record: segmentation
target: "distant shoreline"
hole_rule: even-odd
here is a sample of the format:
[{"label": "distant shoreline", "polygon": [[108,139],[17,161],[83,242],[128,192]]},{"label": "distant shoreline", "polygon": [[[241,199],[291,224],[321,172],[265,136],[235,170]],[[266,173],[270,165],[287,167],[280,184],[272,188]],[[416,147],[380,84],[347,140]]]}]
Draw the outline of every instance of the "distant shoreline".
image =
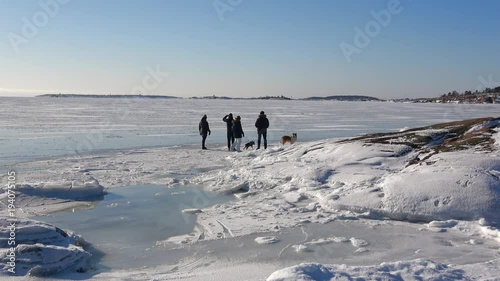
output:
[{"label": "distant shoreline", "polygon": [[168,96],[144,95],[107,95],[87,94],[46,94],[42,95],[38,95],[34,97],[41,97],[62,98],[142,98],[161,99],[177,99],[180,97]]},{"label": "distant shoreline", "polygon": [[214,96],[192,97],[186,98],[173,96],[153,95],[115,95],[75,94],[46,94],[40,95],[34,97],[66,98],[126,98],[149,99],[205,99],[238,100],[314,100],[312,101],[321,100],[350,101],[387,101],[385,100],[369,96],[353,95],[343,95],[320,97],[311,97],[295,99],[283,96],[275,96],[253,97],[248,98],[242,97],[235,98],[231,97],[221,96]]}]

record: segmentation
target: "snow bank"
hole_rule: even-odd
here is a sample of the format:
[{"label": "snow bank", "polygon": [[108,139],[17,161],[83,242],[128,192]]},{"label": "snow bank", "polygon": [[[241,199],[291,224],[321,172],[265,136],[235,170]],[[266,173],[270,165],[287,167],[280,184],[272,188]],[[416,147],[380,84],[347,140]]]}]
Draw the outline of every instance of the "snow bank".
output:
[{"label": "snow bank", "polygon": [[10,275],[13,273],[8,271],[11,268],[8,263],[13,250],[16,258],[15,269],[15,275],[45,276],[66,270],[73,271],[84,272],[91,268],[91,254],[82,247],[87,244],[81,237],[74,233],[70,232],[66,232],[52,225],[46,223],[29,220],[17,220],[15,223],[15,246],[9,244],[10,223],[7,218],[0,218],[0,252],[1,270],[2,274]]},{"label": "snow bank", "polygon": [[[237,235],[245,235],[253,232],[272,231],[280,227],[292,227],[303,222],[316,222],[323,223],[344,217],[371,218],[385,218],[414,221],[473,220],[484,218],[493,225],[500,222],[500,158],[497,151],[478,151],[473,147],[464,150],[438,153],[432,150],[432,145],[440,146],[444,139],[457,137],[456,133],[445,134],[450,130],[443,127],[439,129],[412,130],[406,135],[377,135],[377,139],[361,138],[348,141],[327,140],[318,142],[298,143],[286,148],[271,148],[263,152],[246,152],[226,158],[232,163],[230,170],[209,172],[197,176],[190,181],[209,187],[213,190],[226,190],[243,185],[249,189],[246,196],[238,196],[241,200],[214,210],[208,209],[202,219],[215,216]],[[424,144],[414,145],[408,142],[420,134],[433,136],[426,147]],[[473,127],[498,125],[497,121],[485,122],[479,119],[480,125],[475,125],[468,121],[464,123]],[[498,132],[490,137],[497,139]]]},{"label": "snow bank", "polygon": [[84,199],[88,199],[94,197],[98,197],[103,195],[104,187],[100,185],[97,179],[91,177],[85,181],[75,181],[77,180],[58,182],[43,182],[32,184],[25,183],[16,185],[16,191],[31,196],[51,197],[55,198],[79,200]]},{"label": "snow bank", "polygon": [[[20,218],[28,218],[32,216],[40,216],[63,210],[67,210],[73,208],[87,208],[92,205],[92,201],[102,200],[104,193],[104,188],[95,177],[84,176],[85,180],[80,177],[50,177],[43,181],[34,181],[33,178],[27,179],[19,178],[20,184],[16,184],[14,191],[16,192],[16,216]],[[0,191],[0,201],[6,202],[8,194],[5,188]],[[0,204],[0,211],[5,210],[7,206]],[[31,173],[20,173],[25,176]],[[41,176],[37,174],[36,178]]]},{"label": "snow bank", "polygon": [[357,266],[335,265],[309,264],[303,264],[279,270],[270,275],[266,280],[269,281],[320,281],[343,280],[412,280],[461,280],[468,279],[463,270],[446,265],[427,260],[418,259],[418,260],[403,262],[383,263],[378,266]]},{"label": "snow bank", "polygon": [[491,222],[498,221],[500,192],[497,174],[500,167],[500,158],[495,154],[486,155],[467,151],[441,153],[428,157],[424,163],[406,166],[418,154],[406,145],[351,143],[337,143],[334,139],[320,142],[297,143],[285,150],[273,150],[260,154],[252,152],[238,154],[230,158],[233,168],[224,172],[216,171],[201,174],[190,181],[208,187],[213,190],[231,190],[230,186],[248,186],[249,191],[237,201],[205,210],[198,220],[209,229],[204,230],[204,239],[216,238],[209,222],[214,217],[235,235],[240,236],[256,232],[275,231],[283,227],[292,227],[304,222],[316,222],[323,223],[344,217],[373,218],[383,217],[400,220],[423,221],[440,221],[452,219],[474,220],[484,218]]},{"label": "snow bank", "polygon": [[500,119],[496,119],[488,121],[487,121],[481,124],[476,125],[469,129],[465,134],[465,135],[469,134],[482,130],[486,128],[491,128],[498,127],[500,124]]},{"label": "snow bank", "polygon": [[450,152],[436,155],[428,159],[428,164],[420,165],[413,165],[404,169],[399,173],[386,176],[379,185],[385,194],[382,200],[383,210],[395,215],[419,216],[436,220],[458,219],[469,220],[476,220],[484,217],[490,220],[500,221],[500,183],[496,174],[500,172],[500,160],[496,157],[487,157],[483,154],[464,152]]}]

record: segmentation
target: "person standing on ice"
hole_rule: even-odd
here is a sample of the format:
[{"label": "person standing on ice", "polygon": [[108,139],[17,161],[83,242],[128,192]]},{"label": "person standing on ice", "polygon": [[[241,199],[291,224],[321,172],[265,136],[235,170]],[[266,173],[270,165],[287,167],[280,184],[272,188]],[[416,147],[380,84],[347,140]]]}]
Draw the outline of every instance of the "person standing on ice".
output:
[{"label": "person standing on ice", "polygon": [[232,130],[235,141],[234,142],[232,145],[230,150],[235,151],[241,152],[240,148],[241,144],[241,140],[244,135],[244,134],[241,123],[241,117],[239,116],[237,116],[233,123]]},{"label": "person standing on ice", "polygon": [[258,138],[257,149],[260,149],[261,141],[261,137],[263,137],[264,143],[264,149],[267,149],[267,129],[269,126],[269,122],[264,112],[265,111],[261,111],[259,116],[257,120],[256,119],[255,127],[257,128]]},{"label": "person standing on ice", "polygon": [[201,120],[199,124],[199,130],[200,134],[202,137],[202,149],[207,149],[205,145],[205,143],[207,136],[207,132],[209,136],[211,133],[209,126],[209,124],[207,121],[207,115],[204,115]]},{"label": "person standing on ice", "polygon": [[225,123],[226,121],[227,129],[227,142],[228,150],[231,150],[231,145],[234,143],[235,139],[233,133],[232,126],[233,128],[233,121],[234,121],[232,113],[231,112],[222,119]]}]

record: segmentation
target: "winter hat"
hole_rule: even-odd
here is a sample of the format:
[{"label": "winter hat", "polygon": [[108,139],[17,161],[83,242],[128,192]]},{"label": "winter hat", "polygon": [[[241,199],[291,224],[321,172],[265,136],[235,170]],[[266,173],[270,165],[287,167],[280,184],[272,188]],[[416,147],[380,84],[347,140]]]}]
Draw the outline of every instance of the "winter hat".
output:
[{"label": "winter hat", "polygon": [[262,112],[261,110],[260,115],[264,115],[265,114],[263,110]]},{"label": "winter hat", "polygon": [[236,120],[240,120],[241,118],[242,117],[238,116],[237,115]]}]

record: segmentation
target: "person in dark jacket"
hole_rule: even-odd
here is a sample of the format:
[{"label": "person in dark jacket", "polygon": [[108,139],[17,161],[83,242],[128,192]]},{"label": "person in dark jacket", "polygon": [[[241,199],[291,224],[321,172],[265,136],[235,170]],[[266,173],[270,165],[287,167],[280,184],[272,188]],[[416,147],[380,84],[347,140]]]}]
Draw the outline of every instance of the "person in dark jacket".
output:
[{"label": "person in dark jacket", "polygon": [[231,149],[233,151],[237,150],[235,151],[241,152],[240,148],[241,144],[241,140],[244,135],[244,134],[241,123],[241,117],[239,116],[237,116],[233,123],[232,129],[235,142],[232,144]]},{"label": "person in dark jacket", "polygon": [[262,136],[264,140],[264,149],[267,149],[267,129],[269,126],[269,121],[266,116],[264,112],[265,111],[261,111],[259,116],[257,120],[256,119],[255,127],[257,128],[258,138],[257,149],[260,149],[261,141]]},{"label": "person in dark jacket", "polygon": [[199,130],[200,134],[202,137],[202,149],[207,149],[205,145],[205,143],[207,136],[207,132],[209,136],[211,133],[209,126],[209,124],[207,121],[207,115],[204,115],[201,120],[199,124]]},{"label": "person in dark jacket", "polygon": [[234,142],[235,140],[233,134],[232,125],[233,127],[233,121],[234,121],[232,113],[231,112],[222,119],[225,123],[226,121],[227,129],[227,142],[228,150],[231,150],[231,146]]}]

